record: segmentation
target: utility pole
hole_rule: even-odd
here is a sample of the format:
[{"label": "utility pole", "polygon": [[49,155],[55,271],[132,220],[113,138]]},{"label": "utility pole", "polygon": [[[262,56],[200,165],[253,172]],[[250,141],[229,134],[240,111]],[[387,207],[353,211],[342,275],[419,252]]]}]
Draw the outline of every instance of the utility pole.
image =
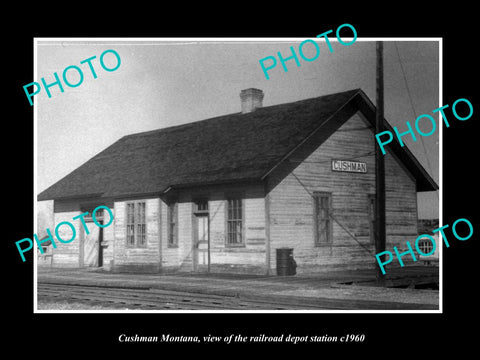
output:
[{"label": "utility pole", "polygon": [[[375,254],[385,251],[386,242],[385,207],[385,169],[384,156],[379,147],[375,143],[375,177],[376,181],[375,214]],[[383,41],[377,41],[376,44],[376,129],[375,133],[377,134],[384,131],[384,96],[383,63]],[[377,262],[376,264],[376,279],[378,284],[385,285],[385,279]],[[381,261],[385,259],[383,254]]]}]

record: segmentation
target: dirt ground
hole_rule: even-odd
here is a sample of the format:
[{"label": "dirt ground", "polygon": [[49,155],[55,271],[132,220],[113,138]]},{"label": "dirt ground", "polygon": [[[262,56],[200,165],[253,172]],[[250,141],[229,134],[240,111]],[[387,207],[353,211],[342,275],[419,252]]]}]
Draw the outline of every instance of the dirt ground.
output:
[{"label": "dirt ground", "polygon": [[405,284],[405,288],[372,286],[375,278],[375,273],[371,271],[332,272],[313,275],[297,275],[288,277],[248,275],[221,274],[118,274],[99,270],[95,271],[82,269],[44,269],[38,271],[38,282],[100,286],[110,286],[136,288],[147,288],[168,290],[202,294],[212,294],[232,296],[251,297],[271,296],[310,301],[314,299],[346,300],[384,304],[386,309],[391,304],[418,304],[420,308],[425,307],[429,309],[440,303],[441,291],[436,290],[416,289],[411,284],[428,281],[438,281],[438,267],[418,267],[404,268],[392,271],[388,281],[391,284]]}]

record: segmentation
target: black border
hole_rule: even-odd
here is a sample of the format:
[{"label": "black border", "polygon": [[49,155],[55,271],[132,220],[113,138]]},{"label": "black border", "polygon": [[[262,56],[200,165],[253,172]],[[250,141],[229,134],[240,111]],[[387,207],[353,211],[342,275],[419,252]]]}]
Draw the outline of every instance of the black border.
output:
[{"label": "black border", "polygon": [[[422,352],[430,354],[459,343],[464,352],[474,344],[477,323],[468,321],[476,311],[476,262],[478,255],[478,211],[473,211],[476,195],[476,141],[479,107],[478,94],[473,85],[478,76],[476,49],[475,6],[458,3],[446,9],[441,4],[424,10],[403,2],[376,5],[363,3],[354,6],[344,3],[331,7],[319,3],[314,5],[269,3],[264,11],[256,4],[232,3],[222,9],[193,8],[172,10],[156,5],[111,4],[107,10],[87,6],[69,10],[44,7],[39,10],[30,5],[22,11],[14,12],[14,20],[2,25],[6,39],[3,47],[8,50],[4,56],[7,85],[2,93],[6,98],[3,103],[8,115],[3,120],[6,126],[3,143],[5,189],[8,196],[4,204],[5,223],[4,270],[4,310],[9,317],[4,340],[8,347],[19,352],[29,346],[37,353],[47,348],[50,353],[62,355],[66,345],[73,354],[88,353],[92,349],[149,351],[154,348],[153,356],[164,357],[165,344],[119,344],[117,339],[121,333],[154,335],[165,333],[202,336],[210,334],[220,336],[233,334],[254,335],[262,333],[271,336],[282,334],[340,335],[347,333],[366,334],[366,340],[360,344],[274,344],[248,345],[254,349],[261,347],[299,351],[305,348],[315,348],[320,351],[334,349],[337,356],[342,350],[366,351],[373,356],[387,356],[400,351],[405,356],[417,356]],[[344,22],[354,25],[360,37],[443,37],[443,104],[451,104],[459,98],[468,98],[474,106],[474,116],[466,122],[452,121],[450,128],[443,131],[443,208],[444,224],[452,224],[457,218],[467,218],[473,223],[475,231],[472,238],[464,242],[453,240],[449,249],[444,248],[444,314],[194,314],[33,314],[33,260],[30,252],[25,263],[21,262],[14,241],[33,235],[33,108],[28,105],[22,86],[33,81],[33,37],[165,37],[169,36],[228,37],[312,37],[329,29],[335,29]],[[209,356],[225,348],[241,348],[244,344],[216,344],[209,347]],[[199,346],[171,345],[188,352]],[[276,11],[288,6],[282,13]]]}]

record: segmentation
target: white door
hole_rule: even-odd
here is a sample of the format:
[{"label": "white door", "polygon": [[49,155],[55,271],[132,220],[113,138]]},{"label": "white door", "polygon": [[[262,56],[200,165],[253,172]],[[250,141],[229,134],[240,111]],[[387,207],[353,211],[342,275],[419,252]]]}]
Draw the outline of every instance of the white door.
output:
[{"label": "white door", "polygon": [[209,219],[208,215],[206,216],[195,216],[196,226],[195,236],[194,253],[194,271],[205,270],[208,265],[208,252],[209,240],[208,242],[209,234]]},{"label": "white door", "polygon": [[101,228],[100,228],[92,222],[86,222],[86,225],[89,231],[89,235],[85,234],[83,245],[83,266],[88,267],[94,267],[99,266],[98,259],[99,261],[99,248],[100,234]]}]

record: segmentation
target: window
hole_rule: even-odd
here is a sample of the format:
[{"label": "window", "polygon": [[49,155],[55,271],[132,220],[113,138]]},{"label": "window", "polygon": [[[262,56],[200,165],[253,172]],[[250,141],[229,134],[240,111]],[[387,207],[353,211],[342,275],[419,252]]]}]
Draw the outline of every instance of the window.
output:
[{"label": "window", "polygon": [[168,205],[167,216],[167,220],[168,226],[167,230],[168,234],[167,233],[168,243],[167,241],[168,247],[177,247],[178,245],[178,233],[177,229],[178,215],[178,206],[176,202],[172,202]]},{"label": "window", "polygon": [[429,239],[427,239],[423,238],[425,239],[420,239],[420,241],[418,243],[418,248],[422,254],[428,254],[432,253],[433,249],[433,245],[431,240]]},{"label": "window", "polygon": [[227,220],[226,228],[227,232],[227,245],[232,246],[243,246],[244,242],[243,221],[243,206],[241,198],[231,198],[226,200],[227,208],[226,214]]},{"label": "window", "polygon": [[195,206],[194,211],[196,213],[208,213],[209,209],[208,204],[208,200],[198,200],[194,202]]},{"label": "window", "polygon": [[331,193],[320,193],[313,193],[314,213],[314,217],[315,245],[319,245],[328,244],[332,242],[332,220],[330,216],[331,208]]},{"label": "window", "polygon": [[126,233],[127,247],[146,247],[146,231],[145,208],[145,202],[127,202],[126,217]]}]

